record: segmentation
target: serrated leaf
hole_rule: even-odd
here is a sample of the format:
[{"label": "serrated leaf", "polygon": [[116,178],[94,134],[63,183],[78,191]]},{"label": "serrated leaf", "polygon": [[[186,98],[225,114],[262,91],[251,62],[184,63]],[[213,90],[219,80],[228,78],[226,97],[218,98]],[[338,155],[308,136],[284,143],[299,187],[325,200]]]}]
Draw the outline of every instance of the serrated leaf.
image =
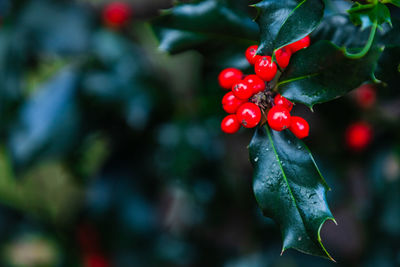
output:
[{"label": "serrated leaf", "polygon": [[250,153],[250,159],[254,168],[253,187],[256,199],[265,216],[271,217],[280,227],[283,237],[283,251],[289,248],[295,249],[308,254],[324,257],[333,260],[321,243],[320,230],[324,222],[329,219],[334,220],[325,198],[326,191],[330,189],[322,177],[308,148],[288,130],[280,132],[270,130],[268,126],[264,126],[257,129],[249,147]]},{"label": "serrated leaf", "polygon": [[375,69],[375,66],[381,52],[379,48],[371,48],[369,52],[363,57],[359,59],[351,59],[345,56],[344,50],[327,41],[320,41],[308,48],[298,52],[292,57],[290,64],[281,77],[278,84],[281,94],[292,101],[302,103],[310,107],[316,104],[330,101],[341,96],[354,89],[364,82],[370,80]]},{"label": "serrated leaf", "polygon": [[164,12],[162,16],[153,21],[152,25],[155,33],[160,42],[160,49],[173,53],[177,53],[188,49],[192,49],[210,41],[217,42],[243,42],[252,43],[258,40],[259,31],[256,23],[246,14],[240,10],[233,9],[223,3],[224,2],[213,0],[208,0],[195,3],[182,3]]},{"label": "serrated leaf", "polygon": [[356,26],[350,21],[349,17],[343,14],[336,14],[327,17],[323,20],[319,26],[311,35],[312,39],[319,40],[327,40],[332,42],[336,45],[342,47],[351,47],[356,48],[364,46],[367,40],[369,35],[369,31],[365,30],[364,32],[361,28]]},{"label": "serrated leaf", "polygon": [[391,17],[389,9],[385,5],[381,3],[373,4],[362,5],[357,2],[352,8],[348,10],[349,15],[352,22],[356,25],[361,25],[361,28],[364,29],[372,25],[376,22],[379,26],[385,22],[391,25]]},{"label": "serrated leaf", "polygon": [[302,1],[298,0],[284,0],[280,1],[270,0],[264,0],[254,6],[260,11],[256,21],[259,25],[261,34],[261,37],[258,54],[271,54],[274,50],[301,39],[311,33],[319,24],[323,17],[325,6],[323,0],[306,0]]},{"label": "serrated leaf", "polygon": [[[358,48],[364,47],[370,34],[370,30],[355,26],[347,15],[341,14],[329,15],[324,19],[316,30],[311,35],[312,40],[327,40],[333,42],[336,46],[351,48]],[[388,25],[384,25],[375,33],[375,43],[382,44],[393,43],[393,41],[400,38],[400,33],[397,34],[399,27],[395,27],[398,22],[395,18],[393,21],[393,28]]]},{"label": "serrated leaf", "polygon": [[400,46],[400,20],[395,18],[392,21],[392,28],[391,28],[381,37],[379,41],[386,46]]}]

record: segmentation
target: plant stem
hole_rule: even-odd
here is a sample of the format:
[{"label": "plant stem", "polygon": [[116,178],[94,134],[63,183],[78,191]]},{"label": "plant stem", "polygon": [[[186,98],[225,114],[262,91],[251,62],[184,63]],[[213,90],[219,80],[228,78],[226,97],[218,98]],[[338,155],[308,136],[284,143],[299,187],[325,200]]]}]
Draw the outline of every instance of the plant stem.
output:
[{"label": "plant stem", "polygon": [[367,5],[362,5],[355,7],[352,8],[347,11],[349,13],[351,13],[355,12],[369,9],[374,7],[376,5],[374,4],[365,4]]},{"label": "plant stem", "polygon": [[347,51],[347,49],[346,48],[345,55],[348,57],[353,59],[357,59],[363,57],[370,49],[372,45],[376,32],[378,25],[378,23],[376,19],[373,23],[369,37],[366,44],[363,49],[359,52],[354,54]]}]

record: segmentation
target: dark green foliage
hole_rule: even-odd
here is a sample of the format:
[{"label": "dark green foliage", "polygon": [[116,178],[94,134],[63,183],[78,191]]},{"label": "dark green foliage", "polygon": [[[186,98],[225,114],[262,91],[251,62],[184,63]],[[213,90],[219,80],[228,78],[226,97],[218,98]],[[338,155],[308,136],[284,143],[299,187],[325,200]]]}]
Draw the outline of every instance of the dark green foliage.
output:
[{"label": "dark green foliage", "polygon": [[278,83],[279,89],[282,95],[295,102],[301,103],[311,107],[316,104],[330,101],[344,95],[351,90],[355,89],[363,83],[372,79],[376,64],[380,54],[380,50],[376,48],[371,49],[367,55],[359,59],[350,59],[345,56],[344,51],[329,42],[321,41],[302,51],[299,51],[291,60],[291,65],[285,70]]},{"label": "dark green foliage", "polygon": [[261,37],[258,54],[271,54],[275,50],[293,42],[299,40],[308,35],[315,29],[323,18],[324,10],[324,2],[320,0],[310,0],[306,1],[288,0],[282,1],[264,0],[255,5],[259,12],[257,19],[260,29],[260,35]]},{"label": "dark green foliage", "polygon": [[327,203],[325,193],[329,189],[307,147],[291,133],[287,130],[282,132],[273,131],[266,126],[258,128],[249,146],[250,158],[254,168],[253,189],[258,203],[263,211],[264,215],[270,217],[280,225],[283,238],[283,251],[292,248],[314,255],[331,258],[321,243],[320,230],[324,222],[328,219],[334,220]]},{"label": "dark green foliage", "polygon": [[[274,1],[208,0],[180,1],[173,6],[160,2],[159,7],[170,7],[156,16],[159,1],[132,1],[134,18],[125,28],[109,29],[102,24],[102,1],[0,0],[0,222],[1,266],[81,266],[94,251],[115,266],[247,266],[398,266],[400,157],[399,96],[399,13],[394,0],[352,17],[369,23],[366,18],[383,22],[368,54],[358,59],[348,59],[343,53],[344,47],[358,52],[368,39],[369,31],[353,24],[346,13],[334,13],[342,1],[296,0]],[[238,67],[248,74],[253,71],[244,57],[244,50],[250,45],[261,42],[260,53],[267,53],[310,34],[312,46],[295,54],[274,89],[296,102],[293,113],[304,117],[310,122],[311,133],[305,144],[288,131],[276,132],[264,126],[256,130],[249,147],[250,161],[246,147],[254,131],[246,129],[234,136],[222,135],[218,126],[223,115],[220,100],[225,92],[217,88],[217,74],[224,67]],[[354,153],[346,148],[343,135],[348,124],[362,119],[370,123],[374,131],[373,143],[363,153]],[[349,92],[362,83],[375,80],[378,103],[369,109],[360,109]],[[339,264],[288,250],[282,257],[282,235],[284,249],[292,248],[310,254],[329,258],[328,250]],[[20,262],[27,258],[21,255],[47,255],[46,261]],[[94,238],[94,248],[87,248],[82,239],[82,228],[85,235]],[[312,114],[307,107],[322,102]],[[157,50],[155,36],[164,54]],[[339,224],[334,226],[332,214]],[[307,147],[314,151],[314,159]]]}]

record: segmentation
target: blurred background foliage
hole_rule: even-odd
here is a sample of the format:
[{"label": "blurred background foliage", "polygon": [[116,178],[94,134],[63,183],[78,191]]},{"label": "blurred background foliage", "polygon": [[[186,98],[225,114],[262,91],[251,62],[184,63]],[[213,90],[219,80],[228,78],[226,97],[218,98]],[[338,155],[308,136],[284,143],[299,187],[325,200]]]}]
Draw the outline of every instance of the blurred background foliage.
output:
[{"label": "blurred background foliage", "polygon": [[[38,0],[0,0],[0,266],[91,266],[219,266],[234,267],[287,266],[400,266],[400,113],[399,74],[395,67],[399,65],[399,46],[391,46],[381,59],[378,78],[389,82],[372,88],[376,95],[376,101],[366,107],[357,102],[357,91],[327,104],[317,106],[314,113],[298,104],[294,111],[310,121],[311,135],[306,141],[313,152],[332,190],[327,195],[338,225],[328,221],[322,230],[322,240],[338,264],[292,251],[280,256],[281,244],[279,228],[268,219],[263,217],[255,202],[251,184],[252,171],[248,158],[247,146],[252,136],[252,130],[243,130],[235,136],[226,136],[218,129],[223,113],[220,103],[223,93],[218,87],[216,76],[224,66],[248,68],[243,52],[249,42],[207,37],[196,44],[196,50],[170,55],[160,50],[153,31],[164,31],[162,19],[156,17],[160,9],[172,7],[169,0],[134,0],[127,2],[133,11],[128,24],[118,28],[105,24],[103,9],[109,2],[97,0],[62,1]],[[355,39],[354,30],[344,15],[327,17],[344,11],[351,3],[344,1],[327,1],[326,20],[311,38],[318,39],[331,37],[340,44],[360,42],[365,34],[360,31]],[[345,131],[349,124],[361,120],[368,122],[373,128],[373,140],[365,150],[356,152],[346,146]],[[247,15],[250,22],[254,14],[247,0],[220,1]],[[393,9],[392,17],[394,26],[399,18],[399,12]],[[381,40],[396,40],[396,35],[392,33]],[[340,25],[333,34],[328,27],[333,25]]]}]

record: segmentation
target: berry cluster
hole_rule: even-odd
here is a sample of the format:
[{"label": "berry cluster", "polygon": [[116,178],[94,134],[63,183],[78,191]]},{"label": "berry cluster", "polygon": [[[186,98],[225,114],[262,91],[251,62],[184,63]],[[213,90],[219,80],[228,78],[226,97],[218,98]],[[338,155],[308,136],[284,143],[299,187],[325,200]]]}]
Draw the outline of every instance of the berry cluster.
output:
[{"label": "berry cluster", "polygon": [[252,128],[256,126],[264,119],[262,123],[267,121],[272,130],[281,131],[288,128],[300,139],[308,136],[309,130],[309,125],[303,118],[289,115],[293,107],[293,103],[288,100],[284,97],[278,94],[274,95],[271,84],[276,77],[277,73],[288,66],[292,54],[310,45],[310,39],[307,35],[305,38],[279,49],[275,53],[275,61],[269,56],[257,55],[258,45],[251,46],[246,50],[245,55],[249,63],[254,66],[255,74],[245,75],[239,70],[234,68],[228,68],[223,70],[219,75],[218,79],[221,87],[230,91],[226,93],[222,100],[223,109],[230,114],[224,118],[221,124],[221,129],[226,133],[232,134],[238,131],[241,126],[248,128]]}]

